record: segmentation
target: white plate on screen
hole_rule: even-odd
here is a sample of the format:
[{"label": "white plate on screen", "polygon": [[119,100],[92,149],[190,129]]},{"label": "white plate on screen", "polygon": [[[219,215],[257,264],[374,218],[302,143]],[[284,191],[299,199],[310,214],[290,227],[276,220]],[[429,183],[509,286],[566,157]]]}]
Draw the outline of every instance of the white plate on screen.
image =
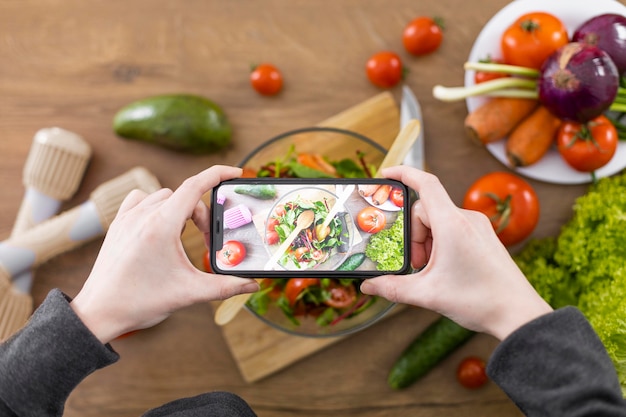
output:
[{"label": "white plate on screen", "polygon": [[[591,17],[606,13],[618,13],[626,16],[626,6],[615,0],[571,0],[567,1],[547,0],[515,0],[503,8],[492,17],[479,34],[471,50],[468,61],[475,62],[485,58],[489,55],[494,58],[501,58],[500,43],[500,38],[505,29],[521,15],[529,12],[544,11],[555,15],[567,26],[570,36],[578,26]],[[591,174],[577,171],[568,166],[562,159],[556,149],[552,149],[538,162],[528,167],[514,168],[516,172],[526,177],[551,183],[566,184],[581,184],[591,182]],[[616,153],[609,163],[596,171],[597,178],[613,175],[626,167],[626,143],[621,142],[618,146]],[[509,167],[505,152],[505,145],[502,140],[487,145],[487,149],[494,157]],[[471,97],[466,100],[467,107],[470,112],[488,100],[483,97]],[[465,86],[474,85],[474,71],[465,71]]]}]

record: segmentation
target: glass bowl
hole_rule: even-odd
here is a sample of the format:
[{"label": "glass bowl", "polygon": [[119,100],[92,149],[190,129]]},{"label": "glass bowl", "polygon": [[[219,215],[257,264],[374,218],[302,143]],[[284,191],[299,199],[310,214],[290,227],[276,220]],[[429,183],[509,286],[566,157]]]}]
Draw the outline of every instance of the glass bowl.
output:
[{"label": "glass bowl", "polygon": [[[349,158],[356,160],[360,154],[369,166],[378,167],[381,163],[386,153],[386,149],[372,140],[358,133],[343,129],[330,127],[309,127],[286,132],[269,140],[253,151],[240,162],[239,166],[257,171],[269,163],[284,159],[289,152],[302,153],[316,153],[321,155],[331,162]],[[395,304],[381,297],[369,297],[359,292],[357,283],[357,298],[361,301],[368,299],[369,307],[354,316],[347,318],[342,318],[333,324],[319,325],[314,316],[297,317],[298,324],[294,323],[281,309],[275,302],[270,302],[264,314],[259,314],[247,304],[245,308],[258,319],[271,327],[293,335],[307,337],[333,337],[344,336],[365,329],[378,321],[392,309]]]},{"label": "glass bowl", "polygon": [[[314,269],[318,271],[327,271],[334,270],[342,264],[350,253],[354,234],[353,228],[347,227],[340,231],[343,240],[344,250],[338,250],[339,246],[318,250],[315,257],[302,256],[304,257],[286,256],[277,263],[282,270]],[[290,214],[285,213],[285,217],[292,221],[291,215],[297,218],[298,214],[318,204],[327,207],[332,207],[338,197],[334,192],[320,186],[307,186],[295,188],[278,198],[269,212],[265,224],[269,224],[278,210],[285,211],[285,206],[291,206]],[[278,241],[272,244],[265,239],[264,243],[269,257],[275,256],[282,242]],[[310,244],[316,244],[315,222],[306,229],[306,233],[311,236]],[[305,246],[303,242],[296,238],[292,244],[293,248]],[[353,224],[350,217],[349,224]],[[351,215],[346,211],[347,216]]]}]

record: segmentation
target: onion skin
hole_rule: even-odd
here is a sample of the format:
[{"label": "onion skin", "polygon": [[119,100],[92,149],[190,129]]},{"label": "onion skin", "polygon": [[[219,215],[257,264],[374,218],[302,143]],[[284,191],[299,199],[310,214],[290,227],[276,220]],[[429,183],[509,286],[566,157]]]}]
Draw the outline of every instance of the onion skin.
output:
[{"label": "onion skin", "polygon": [[588,44],[572,42],[559,49],[544,62],[538,82],[539,101],[556,116],[562,119],[585,123],[605,112],[611,106],[617,95],[619,84],[619,74],[616,66],[608,54],[599,48]]},{"label": "onion skin", "polygon": [[626,74],[626,17],[618,14],[607,13],[592,18],[586,21],[575,30],[571,40],[574,42],[580,42],[596,46],[603,50],[612,58],[618,69],[620,75]]}]

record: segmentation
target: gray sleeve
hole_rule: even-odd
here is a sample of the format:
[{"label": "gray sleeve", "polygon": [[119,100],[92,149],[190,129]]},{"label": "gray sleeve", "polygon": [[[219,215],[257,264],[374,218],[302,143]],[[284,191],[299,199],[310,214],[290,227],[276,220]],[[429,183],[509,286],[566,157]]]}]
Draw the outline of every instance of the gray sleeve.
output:
[{"label": "gray sleeve", "polygon": [[104,345],[97,339],[74,313],[66,297],[58,290],[53,290],[33,315],[25,327],[0,346],[0,415],[33,416],[62,416],[65,402],[73,389],[87,376],[96,370],[113,363],[120,358],[109,345]]},{"label": "gray sleeve", "polygon": [[502,342],[496,349],[490,359],[487,371],[490,378],[504,390],[507,394],[527,416],[626,416],[626,406],[614,366],[600,340],[589,323],[580,311],[573,307],[567,307],[538,318],[519,329]]}]

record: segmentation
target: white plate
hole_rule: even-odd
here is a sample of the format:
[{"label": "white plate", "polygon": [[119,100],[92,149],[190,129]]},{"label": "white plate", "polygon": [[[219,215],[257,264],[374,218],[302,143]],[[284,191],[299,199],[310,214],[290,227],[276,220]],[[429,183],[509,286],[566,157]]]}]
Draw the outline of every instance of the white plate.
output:
[{"label": "white plate", "polygon": [[[605,13],[618,13],[626,16],[626,6],[614,0],[571,0],[567,1],[545,0],[515,0],[503,8],[490,19],[478,36],[469,55],[468,61],[474,62],[485,58],[489,55],[493,58],[501,58],[500,39],[503,32],[510,25],[521,15],[529,12],[544,11],[555,15],[567,26],[570,36],[577,27],[591,17]],[[552,183],[565,184],[583,184],[591,181],[591,175],[577,171],[569,167],[562,159],[556,149],[552,149],[541,160],[531,166],[513,169],[518,173],[530,178]],[[596,177],[601,177],[613,175],[626,167],[626,143],[620,143],[615,155],[609,163],[596,171]],[[489,152],[502,163],[509,167],[505,152],[505,145],[503,140],[486,145]],[[487,100],[483,97],[471,97],[466,100],[468,111],[472,111]],[[465,86],[474,85],[474,71],[465,71]]]},{"label": "white plate", "polygon": [[396,206],[392,201],[388,199],[383,203],[379,205],[374,204],[371,196],[365,197],[366,196],[361,196],[362,198],[372,206],[380,209],[384,211],[391,211],[393,212],[401,210],[401,207]]}]

